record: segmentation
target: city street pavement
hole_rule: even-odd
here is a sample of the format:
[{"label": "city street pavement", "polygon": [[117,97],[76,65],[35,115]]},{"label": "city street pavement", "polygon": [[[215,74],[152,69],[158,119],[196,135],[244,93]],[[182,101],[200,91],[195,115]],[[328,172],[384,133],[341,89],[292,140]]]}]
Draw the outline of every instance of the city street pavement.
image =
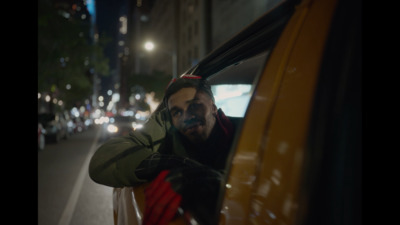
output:
[{"label": "city street pavement", "polygon": [[93,127],[83,132],[73,135],[67,140],[62,140],[56,144],[47,144],[44,150],[38,152],[38,225],[113,225],[112,192],[112,188],[95,183],[89,178],[88,171],[88,166],[90,158],[99,145],[101,131],[99,127]]}]

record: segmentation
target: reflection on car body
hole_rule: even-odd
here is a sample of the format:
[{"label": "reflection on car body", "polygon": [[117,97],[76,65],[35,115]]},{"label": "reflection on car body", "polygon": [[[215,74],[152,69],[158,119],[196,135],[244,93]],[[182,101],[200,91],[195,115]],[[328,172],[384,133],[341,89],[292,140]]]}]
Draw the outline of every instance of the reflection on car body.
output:
[{"label": "reflection on car body", "polygon": [[[218,224],[222,225],[271,224],[361,224],[360,212],[361,156],[361,51],[360,44],[361,26],[360,1],[328,0],[305,0],[303,1],[284,1],[213,52],[185,73],[199,75],[209,80],[215,92],[217,103],[227,114],[244,118],[235,137],[227,165],[226,183],[221,184],[222,195],[217,203],[217,218],[201,218],[190,212],[181,210],[181,215],[169,224]],[[138,187],[114,188],[114,220],[116,225],[123,220],[133,224],[140,224],[141,216],[144,209],[143,185]],[[242,110],[233,109],[232,105],[240,106]]]}]

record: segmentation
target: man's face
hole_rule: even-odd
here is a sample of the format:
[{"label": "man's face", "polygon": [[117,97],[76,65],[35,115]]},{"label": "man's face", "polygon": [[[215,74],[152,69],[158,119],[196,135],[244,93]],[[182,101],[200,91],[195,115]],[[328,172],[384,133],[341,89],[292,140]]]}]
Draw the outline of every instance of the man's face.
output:
[{"label": "man's face", "polygon": [[192,143],[200,143],[206,141],[212,130],[216,121],[217,108],[210,97],[205,93],[201,91],[198,91],[194,88],[183,88],[168,98],[168,106],[174,127],[178,129],[180,133],[189,139]]}]

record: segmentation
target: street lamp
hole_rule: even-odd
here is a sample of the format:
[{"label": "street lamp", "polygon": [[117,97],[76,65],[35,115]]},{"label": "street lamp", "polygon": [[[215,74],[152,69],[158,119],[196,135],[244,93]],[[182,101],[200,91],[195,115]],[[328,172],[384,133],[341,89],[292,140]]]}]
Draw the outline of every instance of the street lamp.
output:
[{"label": "street lamp", "polygon": [[[170,52],[164,51],[162,51],[162,52],[167,54],[172,57],[172,76],[173,78],[177,78],[177,56],[175,51]],[[149,51],[153,51],[155,47],[154,43],[150,41],[146,41],[144,45],[145,50],[151,52]]]},{"label": "street lamp", "polygon": [[152,51],[154,49],[154,45],[151,41],[147,41],[144,46],[147,51]]}]

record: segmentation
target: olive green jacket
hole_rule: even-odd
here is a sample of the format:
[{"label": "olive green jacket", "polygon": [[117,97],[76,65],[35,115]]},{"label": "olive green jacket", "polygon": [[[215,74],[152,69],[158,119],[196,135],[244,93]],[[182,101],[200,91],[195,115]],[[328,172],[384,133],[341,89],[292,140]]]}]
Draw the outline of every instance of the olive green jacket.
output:
[{"label": "olive green jacket", "polygon": [[146,180],[139,179],[135,174],[135,170],[143,160],[155,152],[159,151],[160,147],[164,144],[167,133],[171,135],[174,148],[173,149],[175,155],[187,156],[184,148],[175,134],[175,132],[171,132],[172,127],[165,108],[162,110],[152,114],[142,129],[139,129],[132,132],[127,136],[113,138],[107,141],[99,147],[92,157],[89,166],[89,175],[93,181],[107,186],[116,187],[133,186],[140,183],[146,182]]}]

